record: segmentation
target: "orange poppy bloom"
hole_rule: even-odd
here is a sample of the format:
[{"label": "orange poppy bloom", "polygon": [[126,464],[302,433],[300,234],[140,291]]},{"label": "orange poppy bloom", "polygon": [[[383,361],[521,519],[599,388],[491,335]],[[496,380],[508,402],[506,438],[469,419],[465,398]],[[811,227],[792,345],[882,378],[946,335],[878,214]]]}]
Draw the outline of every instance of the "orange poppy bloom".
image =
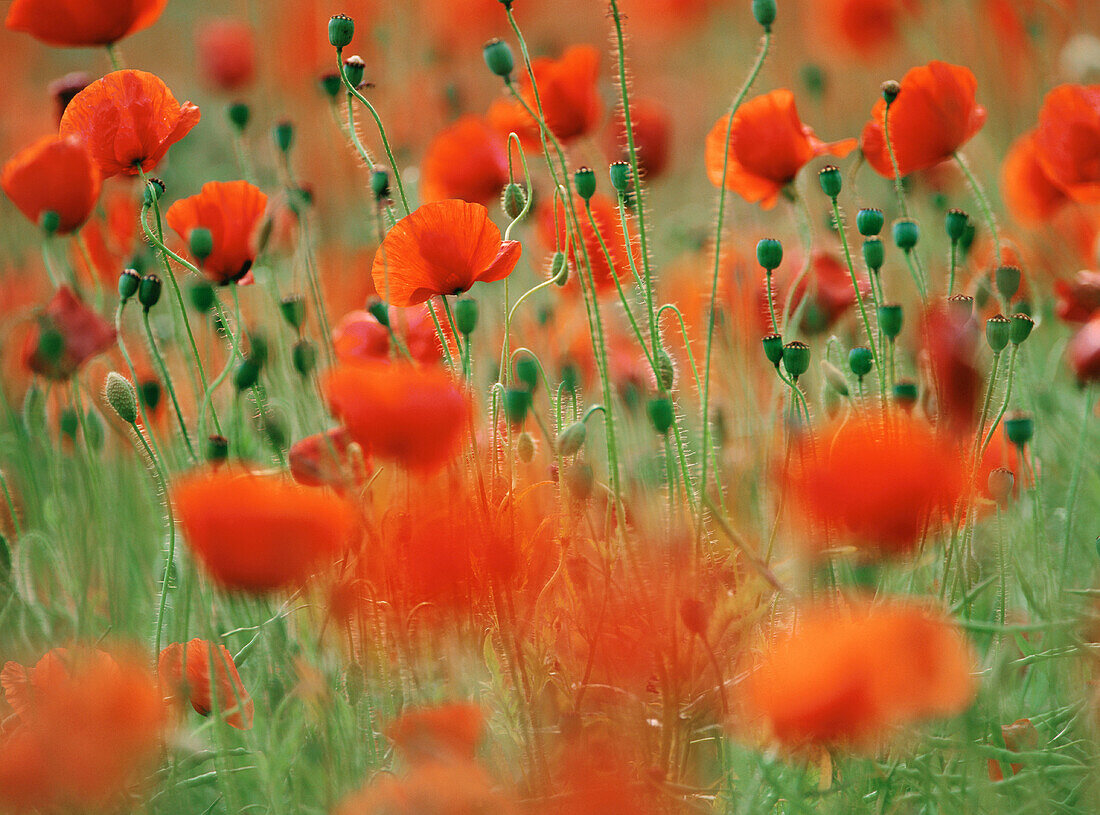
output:
[{"label": "orange poppy bloom", "polygon": [[[114,327],[89,307],[67,286],[61,286],[47,306],[34,331],[27,338],[24,348],[24,361],[28,370],[54,380],[66,379],[73,374],[89,359],[104,352],[115,344],[116,334]],[[61,341],[60,353],[43,347],[42,338],[48,334],[60,335]]]},{"label": "orange poppy bloom", "polygon": [[496,815],[510,815],[517,811],[512,803],[502,794],[494,790],[493,781],[477,763],[469,762],[433,762],[416,766],[405,776],[381,774],[362,790],[345,798],[334,810],[334,815],[463,815],[490,813]]},{"label": "orange poppy bloom", "polygon": [[236,90],[247,86],[253,81],[256,71],[256,47],[254,33],[248,24],[239,20],[221,19],[207,22],[198,30],[196,39],[199,67],[204,77],[212,86],[227,91]]},{"label": "orange poppy bloom", "polygon": [[429,145],[421,164],[421,192],[423,201],[428,202],[455,199],[486,205],[498,200],[509,179],[506,139],[484,119],[471,115],[462,117],[437,134]]},{"label": "orange poppy bloom", "polygon": [[158,659],[158,675],[166,701],[187,699],[198,714],[206,716],[213,712],[214,704],[211,676],[211,662],[216,677],[217,709],[234,728],[245,730],[252,728],[254,705],[241,680],[231,655],[224,645],[219,645],[215,651],[206,640],[193,639],[185,645],[173,642],[162,650]]},{"label": "orange poppy bloom", "polygon": [[[595,132],[603,113],[603,106],[597,87],[599,51],[591,45],[578,45],[567,48],[559,59],[543,57],[531,61],[546,125],[557,139],[565,143]],[[527,146],[538,149],[541,144],[538,125],[517,101],[494,105],[495,110],[490,112],[490,119],[498,127],[512,118],[514,124],[501,132],[516,130],[521,136],[524,130],[528,132]],[[519,83],[522,96],[532,111],[539,112],[528,75],[521,71]]]},{"label": "orange poppy bloom", "polygon": [[[164,705],[154,679],[138,660],[116,658],[96,650],[83,654],[56,649],[41,660],[28,677],[31,693],[20,711],[17,723],[0,736],[0,810],[21,812],[56,811],[117,811],[132,786],[157,759],[166,718]],[[9,663],[4,670],[9,679],[19,666]]]},{"label": "orange poppy bloom", "polygon": [[930,717],[956,715],[966,709],[974,695],[973,656],[965,639],[952,623],[930,610],[910,602],[895,600],[877,606],[861,601],[844,608],[830,606],[806,609],[799,613],[793,630],[781,635],[763,656],[745,684],[745,702],[749,712],[762,719],[770,736],[790,750],[816,745],[840,745],[869,748],[892,727]]},{"label": "orange poppy bloom", "polygon": [[807,14],[806,29],[827,43],[831,51],[840,45],[846,52],[868,61],[877,59],[898,48],[903,26],[918,9],[915,0],[816,0],[805,6]]},{"label": "orange poppy bloom", "polygon": [[300,585],[340,557],[351,546],[356,521],[352,509],[336,495],[324,490],[305,487],[275,476],[237,475],[227,469],[195,472],[178,480],[171,494],[188,545],[214,579],[228,589],[260,592]]},{"label": "orange poppy bloom", "polygon": [[793,93],[786,89],[780,89],[749,99],[735,113],[728,143],[724,142],[730,121],[727,115],[714,124],[706,139],[705,160],[708,177],[713,185],[721,187],[727,151],[728,163],[724,185],[751,203],[760,203],[765,210],[774,207],[783,188],[792,182],[802,168],[815,157],[830,154],[843,158],[855,148],[856,140],[849,139],[829,144],[819,140],[813,130],[800,121]]},{"label": "orange poppy bloom", "polygon": [[[585,256],[590,264],[596,289],[601,294],[615,291],[615,277],[624,282],[624,288],[630,286],[631,268],[631,254],[636,268],[641,269],[642,259],[634,230],[628,253],[617,203],[607,196],[597,192],[589,202],[598,232],[594,230],[589,220],[582,200],[574,195],[574,208],[581,225],[582,243],[575,242],[571,229],[567,235],[567,215],[564,205],[558,200],[552,209],[548,204],[539,208],[539,229],[542,240],[549,247],[563,247],[568,254],[571,267],[569,289],[575,291],[580,270],[585,269]],[[601,236],[611,258],[610,265],[600,242]],[[628,212],[627,218],[628,230],[632,219]]]},{"label": "orange poppy bloom", "polygon": [[1036,131],[1031,131],[1018,138],[1005,157],[1002,169],[1002,185],[1006,206],[1019,222],[1029,225],[1039,225],[1047,221],[1070,199],[1047,175],[1040,158],[1037,146]]},{"label": "orange poppy bloom", "polygon": [[[975,101],[977,82],[969,68],[933,61],[924,66],[914,67],[907,72],[901,82],[901,92],[890,107],[889,132],[900,174],[904,176],[916,171],[928,169],[950,158],[980,130],[986,121],[986,110]],[[872,109],[871,120],[865,125],[861,140],[861,148],[871,166],[883,177],[893,178],[894,171],[884,136],[883,122],[886,110],[885,100],[880,98]]]},{"label": "orange poppy bloom", "polygon": [[[822,527],[836,529],[845,539],[872,553],[903,554],[916,545],[929,520],[938,512],[949,511],[965,491],[966,476],[963,458],[951,443],[938,437],[924,422],[899,414],[890,414],[884,425],[879,418],[865,417],[849,420],[838,428],[820,435],[821,443],[814,449],[804,445],[800,462],[792,466],[787,476],[793,503],[801,513]],[[821,540],[805,542],[813,549],[821,547]]]},{"label": "orange poppy bloom", "polygon": [[314,434],[298,441],[290,448],[288,456],[290,470],[294,480],[300,484],[313,487],[330,486],[337,489],[342,489],[358,478],[368,474],[369,468],[359,455],[359,471],[348,450],[353,441],[345,428],[339,427],[324,433]]},{"label": "orange poppy bloom", "polygon": [[90,85],[74,97],[67,107],[61,121],[59,132],[62,137],[75,136],[86,143],[103,176],[110,177],[120,174],[138,175],[140,170],[151,171],[165,156],[169,147],[183,138],[200,120],[199,108],[187,101],[181,106],[160,78],[150,73],[134,70],[122,70],[110,73]]},{"label": "orange poppy bloom", "polygon": [[33,223],[38,224],[43,213],[50,210],[60,217],[59,234],[68,234],[77,230],[91,214],[99,197],[101,182],[99,172],[85,146],[76,139],[46,136],[19,152],[6,163],[0,173],[0,186],[22,213]]},{"label": "orange poppy bloom", "polygon": [[484,714],[478,705],[463,703],[453,703],[435,707],[413,709],[404,713],[386,727],[385,734],[406,760],[413,764],[456,759],[473,761],[477,744],[481,741],[484,725]]},{"label": "orange poppy bloom", "polygon": [[985,379],[976,365],[979,334],[977,323],[968,316],[961,316],[946,303],[928,308],[921,321],[921,334],[937,396],[938,424],[959,435],[973,433]]},{"label": "orange poppy bloom", "polygon": [[1055,311],[1060,320],[1069,323],[1086,323],[1100,311],[1100,272],[1081,270],[1071,281],[1055,280],[1054,289],[1057,299]]},{"label": "orange poppy bloom", "polygon": [[374,456],[395,460],[409,469],[430,472],[440,469],[458,453],[470,413],[467,397],[446,372],[438,369],[420,369],[401,363],[364,362],[352,365],[339,365],[323,379],[323,389],[333,412],[345,425],[352,438]]},{"label": "orange poppy bloom", "polygon": [[1066,351],[1070,366],[1078,380],[1083,383],[1100,381],[1100,314],[1092,317],[1090,321],[1080,328],[1070,341]]},{"label": "orange poppy bloom", "polygon": [[222,285],[241,280],[248,275],[256,256],[255,235],[267,207],[267,196],[257,187],[245,181],[211,182],[204,184],[199,194],[175,202],[166,213],[167,223],[187,245],[194,229],[201,227],[209,230],[213,238],[213,251],[206,259],[199,262],[200,269],[212,282]]},{"label": "orange poppy bloom", "polygon": [[4,24],[9,30],[24,32],[47,44],[64,47],[80,47],[112,44],[136,32],[149,27],[159,18],[167,4],[167,0],[14,0],[10,7]]},{"label": "orange poppy bloom", "polygon": [[513,271],[523,251],[518,241],[502,241],[498,227],[490,220],[487,209],[479,204],[455,200],[447,200],[423,205],[399,221],[389,232],[375,255],[372,274],[376,289],[392,306],[405,307],[425,302],[432,296],[454,295],[467,291],[477,282],[494,282],[504,279]]},{"label": "orange poppy bloom", "polygon": [[1100,203],[1100,165],[1097,161],[1095,145],[1100,136],[1100,86],[1062,85],[1049,92],[1044,99],[1035,133],[1035,149],[1043,171],[1052,184],[1074,200],[1086,204]]},{"label": "orange poppy bloom", "polygon": [[[793,293],[791,312],[796,311],[807,294],[810,298],[804,310],[800,327],[807,334],[818,334],[830,328],[855,305],[856,299],[847,267],[835,254],[817,250],[812,257],[809,272]],[[791,287],[801,266],[801,260],[792,254],[790,261],[786,261],[773,275],[772,289],[777,315],[781,313]],[[757,282],[756,293],[755,323],[760,335],[771,333],[771,320],[768,306],[766,277],[756,269],[754,276]],[[870,282],[864,274],[858,274],[857,279],[864,298],[870,294]]]}]

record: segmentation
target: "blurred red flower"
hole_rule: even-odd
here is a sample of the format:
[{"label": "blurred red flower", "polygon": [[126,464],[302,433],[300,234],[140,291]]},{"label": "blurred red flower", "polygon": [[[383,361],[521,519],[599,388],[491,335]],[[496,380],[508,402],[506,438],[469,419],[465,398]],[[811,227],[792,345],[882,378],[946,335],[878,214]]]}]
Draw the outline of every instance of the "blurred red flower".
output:
[{"label": "blurred red flower", "polygon": [[708,178],[715,187],[723,184],[723,168],[726,164],[725,186],[751,203],[759,203],[765,210],[774,207],[783,188],[792,182],[802,168],[815,157],[828,154],[844,157],[856,147],[856,140],[850,139],[828,144],[819,140],[813,130],[800,120],[792,91],[779,89],[748,100],[735,112],[728,144],[724,141],[731,122],[727,115],[715,122],[706,139],[705,161]]},{"label": "blurred red flower", "polygon": [[80,47],[112,44],[136,32],[149,27],[160,17],[167,4],[167,0],[14,0],[8,11],[4,25],[10,30],[24,32],[47,44],[65,47]]},{"label": "blurred red flower", "polygon": [[839,46],[847,52],[865,60],[874,60],[898,49],[903,27],[908,19],[920,9],[916,0],[816,0],[805,5],[808,14],[807,29],[827,43],[831,49]]},{"label": "blurred red flower", "polygon": [[187,101],[181,106],[160,78],[150,73],[134,70],[122,70],[110,73],[90,85],[74,97],[67,107],[61,121],[59,132],[62,137],[75,136],[86,143],[103,176],[108,177],[120,174],[138,175],[140,171],[151,171],[165,156],[169,147],[187,135],[200,119],[199,108]]},{"label": "blurred red flower", "polygon": [[1090,383],[1100,380],[1100,315],[1096,315],[1078,330],[1069,342],[1066,351],[1070,366],[1078,380],[1083,383]]},{"label": "blurred red flower", "polygon": [[[532,67],[546,124],[555,137],[564,143],[595,132],[603,112],[603,105],[597,87],[599,52],[591,45],[570,46],[558,59],[543,57],[532,60]],[[527,132],[526,145],[537,150],[540,144],[538,126],[519,102],[511,100],[503,103],[498,101],[490,112],[490,120],[503,133],[516,129],[521,136]],[[519,78],[519,91],[531,110],[537,114],[539,110],[529,79],[524,72]]]},{"label": "blurred red flower", "polygon": [[77,139],[45,136],[19,152],[8,161],[0,172],[0,184],[8,196],[31,222],[39,225],[42,214],[48,211],[56,213],[60,219],[58,234],[68,234],[79,229],[93,211],[99,196],[101,184],[100,174],[85,146]]},{"label": "blurred red flower", "polygon": [[223,644],[214,649],[208,641],[193,638],[188,644],[172,643],[162,650],[158,659],[158,676],[166,701],[187,700],[199,715],[208,716],[214,709],[215,703],[211,680],[211,662],[215,677],[217,710],[233,728],[244,730],[252,728],[254,704],[243,684],[231,655]]},{"label": "blurred red flower", "polygon": [[473,761],[478,743],[482,738],[484,726],[484,714],[479,706],[466,703],[452,703],[433,707],[409,709],[385,728],[386,735],[405,760],[413,764],[422,764],[434,761],[460,760]]},{"label": "blurred red flower", "polygon": [[35,330],[27,338],[24,348],[24,362],[30,371],[51,379],[60,380],[70,377],[89,359],[105,351],[114,345],[116,336],[115,328],[89,307],[67,286],[61,286],[47,306]]},{"label": "blurred red flower", "polygon": [[[901,91],[889,109],[889,133],[900,175],[904,176],[916,171],[928,169],[950,158],[982,128],[986,119],[986,109],[975,102],[977,80],[968,68],[935,61],[925,65],[910,69],[901,80]],[[881,97],[872,109],[871,118],[862,132],[861,147],[869,163],[882,176],[892,178],[894,173],[883,130],[886,102]]]},{"label": "blurred red flower", "polygon": [[254,34],[250,26],[241,20],[229,19],[219,19],[206,22],[197,30],[198,65],[203,75],[210,84],[222,90],[231,91],[246,87],[254,80],[256,69],[256,47]]},{"label": "blurred red flower", "polygon": [[[642,260],[639,247],[633,235],[628,250],[617,203],[607,196],[597,192],[590,200],[594,229],[585,210],[584,201],[575,195],[573,199],[573,207],[580,222],[581,242],[574,241],[574,230],[570,228],[567,234],[567,212],[560,199],[556,199],[553,209],[548,205],[539,206],[538,223],[540,236],[547,247],[561,247],[568,253],[570,268],[569,291],[579,291],[577,278],[590,263],[596,291],[601,294],[615,291],[615,278],[625,282],[624,288],[631,287],[631,255],[636,269],[641,269]],[[607,246],[610,263],[602,247]],[[627,214],[628,229],[632,218]]]},{"label": "blurred red flower", "polygon": [[1100,139],[1100,86],[1062,85],[1047,93],[1040,111],[1034,137],[1035,149],[1042,170],[1051,183],[1075,201],[1088,204],[1100,203],[1100,162],[1097,157],[1097,144]]},{"label": "blurred red flower", "polygon": [[505,138],[483,118],[467,114],[437,134],[429,145],[421,164],[421,199],[427,203],[449,199],[459,199],[488,206],[499,199],[509,179],[507,147]]},{"label": "blurred red flower", "polygon": [[[670,157],[671,143],[672,117],[666,107],[656,100],[644,98],[632,98],[630,111],[639,168],[644,178],[651,180],[660,176],[666,168]],[[629,160],[625,121],[621,107],[616,110],[605,132],[605,148],[613,160]]]},{"label": "blurred red flower", "polygon": [[1037,148],[1036,131],[1032,130],[1016,140],[1005,157],[1002,169],[1002,186],[1006,207],[1018,221],[1027,225],[1039,225],[1049,220],[1069,199],[1065,192],[1053,183],[1044,170]]},{"label": "blurred red flower", "polygon": [[241,280],[248,275],[256,256],[255,234],[267,208],[268,197],[257,187],[245,181],[211,182],[204,184],[199,194],[175,202],[166,213],[167,223],[187,245],[194,229],[201,227],[209,230],[213,238],[213,251],[206,259],[198,263],[201,270],[212,282],[222,285]]},{"label": "blurred red flower", "polygon": [[1057,299],[1055,310],[1058,317],[1066,323],[1086,323],[1100,311],[1100,271],[1081,270],[1071,281],[1059,280],[1054,281],[1054,289]]},{"label": "blurred red flower", "polygon": [[352,440],[345,428],[338,427],[324,433],[319,433],[301,439],[290,448],[288,456],[290,470],[294,480],[300,484],[313,487],[328,486],[338,490],[348,486],[369,473],[369,467],[360,455],[359,471],[349,451]]}]

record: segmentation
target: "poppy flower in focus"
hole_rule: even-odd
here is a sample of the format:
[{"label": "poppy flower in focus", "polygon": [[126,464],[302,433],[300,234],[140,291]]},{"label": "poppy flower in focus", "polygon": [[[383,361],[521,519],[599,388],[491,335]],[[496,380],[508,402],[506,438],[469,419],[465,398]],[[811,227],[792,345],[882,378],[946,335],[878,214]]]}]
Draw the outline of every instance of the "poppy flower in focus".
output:
[{"label": "poppy flower in focus", "polygon": [[1088,323],[1081,327],[1071,339],[1067,347],[1066,352],[1071,368],[1080,383],[1088,383],[1100,380],[1100,314],[1091,318]]},{"label": "poppy flower in focus", "polygon": [[705,163],[709,181],[717,187],[723,184],[723,168],[726,164],[725,186],[750,203],[759,203],[765,210],[774,207],[783,188],[792,182],[802,168],[815,157],[829,154],[843,158],[855,148],[856,140],[849,139],[829,144],[819,140],[813,130],[800,120],[792,91],[779,89],[747,100],[735,113],[728,143],[724,141],[731,122],[726,115],[715,123],[706,138]]},{"label": "poppy flower in focus", "polygon": [[[640,269],[642,262],[639,246],[633,238],[628,249],[624,235],[618,205],[607,196],[597,192],[589,201],[597,231],[589,220],[582,200],[574,195],[573,205],[581,226],[581,243],[575,242],[571,229],[567,235],[567,215],[564,205],[557,198],[553,208],[545,204],[539,208],[538,221],[540,236],[547,247],[563,247],[568,254],[570,265],[570,289],[576,290],[576,278],[587,268],[585,260],[590,264],[596,291],[602,294],[615,291],[615,277],[622,281],[630,281],[632,256],[636,268]],[[601,237],[610,255],[610,265],[600,243]],[[628,230],[632,217],[627,213]]]},{"label": "poppy flower in focus", "polygon": [[114,327],[89,307],[67,286],[61,286],[47,306],[35,330],[28,336],[24,349],[24,360],[27,368],[33,372],[54,380],[63,380],[75,373],[87,360],[111,348],[115,344],[116,333]]},{"label": "poppy flower in focus", "polygon": [[1018,221],[1027,225],[1040,225],[1049,220],[1069,199],[1065,192],[1053,183],[1047,175],[1039,158],[1035,130],[1018,138],[1005,157],[1002,169],[1002,184],[1006,206]]},{"label": "poppy flower in focus", "polygon": [[1054,281],[1054,289],[1057,299],[1055,311],[1060,320],[1069,323],[1086,323],[1100,311],[1100,272],[1085,270],[1078,272],[1072,281],[1058,280]]},{"label": "poppy flower in focus", "polygon": [[509,180],[506,139],[485,120],[476,116],[468,115],[462,117],[437,134],[430,143],[421,164],[421,194],[424,202],[458,199],[487,206],[498,199]]},{"label": "poppy flower in focus", "polygon": [[329,491],[301,486],[276,476],[238,475],[226,469],[193,473],[178,480],[171,494],[187,543],[211,576],[225,588],[261,592],[301,585],[316,572],[332,564],[350,546],[355,528],[355,514],[343,500]]},{"label": "poppy flower in focus", "polygon": [[[639,98],[631,100],[631,120],[640,171],[644,177],[651,180],[660,176],[667,166],[671,149],[672,118],[666,107],[655,100]],[[609,156],[614,160],[629,160],[625,122],[621,108],[618,108],[605,132],[605,145]]]},{"label": "poppy flower in focus", "polygon": [[[592,45],[576,45],[567,49],[559,59],[541,57],[532,61],[532,69],[537,85],[544,118],[549,129],[557,139],[565,143],[595,132],[604,110],[597,88],[599,53]],[[510,101],[498,102],[490,112],[490,120],[503,134],[513,129],[522,136],[525,130],[529,135],[524,144],[532,149],[540,146],[538,126],[519,102]],[[532,111],[539,111],[528,76],[520,77],[520,93]]]},{"label": "poppy flower in focus", "polygon": [[410,709],[386,727],[385,734],[407,761],[414,764],[442,760],[456,759],[472,761],[484,727],[484,714],[478,705],[464,703],[453,703],[435,707]]},{"label": "poppy flower in focus", "polygon": [[[900,175],[905,176],[916,171],[928,169],[950,158],[980,130],[986,121],[986,110],[975,101],[977,80],[968,68],[934,60],[926,65],[911,68],[900,81],[901,91],[889,109],[889,133]],[[871,120],[863,127],[861,148],[871,166],[882,176],[893,179],[894,171],[884,135],[885,100],[880,98],[872,109]]]},{"label": "poppy flower in focus", "polygon": [[164,158],[169,147],[187,135],[200,119],[200,109],[188,101],[180,105],[160,78],[150,73],[134,70],[120,70],[108,74],[90,85],[74,97],[67,107],[60,123],[59,133],[61,137],[74,136],[85,142],[104,178],[121,174],[138,175],[140,171],[150,171]]},{"label": "poppy flower in focus", "polygon": [[254,705],[242,682],[232,656],[223,644],[214,649],[206,640],[193,639],[186,644],[172,643],[162,650],[158,659],[158,676],[166,700],[187,699],[198,714],[208,716],[214,709],[215,703],[211,680],[211,663],[215,677],[217,709],[235,729],[246,730],[252,728]]},{"label": "poppy flower in focus", "polygon": [[4,23],[9,30],[24,32],[49,45],[65,47],[77,47],[109,45],[150,26],[159,18],[167,4],[167,0],[13,0]]},{"label": "poppy flower in focus", "polygon": [[293,444],[288,453],[290,471],[295,481],[306,486],[316,487],[329,486],[338,489],[345,487],[356,478],[367,474],[361,454],[359,458],[362,472],[358,472],[349,450],[352,440],[346,429],[339,427],[332,430],[306,437]]},{"label": "poppy flower in focus", "polygon": [[204,23],[197,33],[198,63],[202,74],[210,84],[219,89],[228,91],[243,88],[253,81],[256,67],[255,38],[251,27],[243,21],[231,19],[219,19]]},{"label": "poppy flower in focus", "polygon": [[892,727],[926,718],[955,715],[966,709],[974,695],[973,657],[964,637],[947,619],[914,603],[891,601],[883,604],[856,603],[846,608],[829,607],[809,608],[798,614],[796,627],[776,640],[747,679],[745,695],[747,709],[763,721],[770,736],[789,749],[822,746],[870,747]]},{"label": "poppy flower in focus", "polygon": [[257,187],[245,181],[211,182],[204,184],[199,194],[175,202],[167,211],[166,218],[168,224],[187,245],[193,230],[200,227],[209,230],[213,239],[213,250],[209,256],[197,262],[201,270],[213,283],[223,285],[246,278],[256,258],[255,234],[267,208],[267,196]]},{"label": "poppy flower in focus", "polygon": [[517,241],[502,241],[498,227],[490,220],[487,209],[479,204],[455,200],[448,200],[422,205],[397,223],[387,234],[375,256],[372,273],[376,289],[392,306],[405,307],[422,303],[434,296],[454,295],[467,291],[477,282],[493,282],[505,279],[514,269],[523,249]]},{"label": "poppy flower in focus", "polygon": [[123,799],[158,758],[166,718],[164,704],[154,679],[139,660],[110,656],[102,652],[70,653],[56,648],[47,665],[45,659],[36,666],[29,681],[33,692],[19,715],[17,723],[0,735],[0,810],[26,812],[49,811],[118,811],[124,807]]},{"label": "poppy flower in focus", "polygon": [[[884,424],[877,418],[865,417],[849,421],[820,437],[826,441],[814,450],[804,447],[800,461],[792,466],[787,476],[791,499],[802,514],[823,527],[832,528],[866,552],[901,555],[916,545],[930,518],[938,511],[950,511],[963,492],[966,482],[963,459],[953,445],[937,436],[927,424],[902,414],[890,414]],[[820,538],[811,548],[821,548]]]},{"label": "poppy flower in focus", "polygon": [[1087,204],[1100,203],[1100,151],[1096,148],[1100,137],[1100,86],[1062,85],[1050,91],[1044,99],[1034,136],[1035,148],[1042,170],[1051,183],[1075,201]]},{"label": "poppy flower in focus", "polygon": [[55,212],[60,218],[57,234],[69,234],[78,229],[90,216],[99,197],[101,182],[99,172],[85,146],[77,139],[45,136],[19,152],[8,161],[0,172],[0,186],[22,213],[33,223],[40,224],[44,212]]},{"label": "poppy flower in focus", "polygon": [[374,456],[395,460],[408,469],[429,472],[440,469],[456,455],[459,450],[470,412],[468,400],[462,391],[446,373],[438,369],[418,369],[403,363],[364,362],[350,365],[339,365],[324,377],[323,388],[334,415],[342,421],[353,439]]}]

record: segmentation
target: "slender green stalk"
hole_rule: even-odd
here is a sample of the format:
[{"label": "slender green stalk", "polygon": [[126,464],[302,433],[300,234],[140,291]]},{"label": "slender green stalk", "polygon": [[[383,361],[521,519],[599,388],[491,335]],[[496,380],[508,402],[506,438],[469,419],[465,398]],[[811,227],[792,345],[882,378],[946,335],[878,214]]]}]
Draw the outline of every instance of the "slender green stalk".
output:
[{"label": "slender green stalk", "polygon": [[961,152],[954,152],[954,158],[963,172],[988,224],[994,242],[997,262],[999,265],[1003,260],[1002,245],[997,220],[984,189],[971,170],[968,163]]},{"label": "slender green stalk", "polygon": [[1085,459],[1089,449],[1087,442],[1088,438],[1088,429],[1095,402],[1096,390],[1096,383],[1090,383],[1085,391],[1084,408],[1074,465],[1067,496],[1065,531],[1063,542],[1063,556],[1060,585],[1064,585],[1067,576],[1070,548],[1073,541],[1073,531],[1078,493]]},{"label": "slender green stalk", "polygon": [[192,460],[198,460],[187,429],[169,371],[158,348],[150,325],[148,309],[143,309],[142,318],[149,349],[171,398],[177,418],[180,430]]}]

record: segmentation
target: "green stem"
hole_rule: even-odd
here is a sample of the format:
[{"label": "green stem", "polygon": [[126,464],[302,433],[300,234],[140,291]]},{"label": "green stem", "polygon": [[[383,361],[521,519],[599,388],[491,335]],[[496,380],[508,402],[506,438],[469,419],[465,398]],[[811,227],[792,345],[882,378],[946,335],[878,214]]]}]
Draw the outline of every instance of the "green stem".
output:
[{"label": "green stem", "polygon": [[148,344],[152,355],[171,398],[177,418],[180,429],[192,460],[198,459],[188,433],[172,380],[163,358],[157,346],[151,327],[149,319],[149,308],[143,309],[142,319]]},{"label": "green stem", "polygon": [[1073,537],[1073,523],[1075,519],[1075,510],[1084,462],[1088,448],[1088,427],[1095,403],[1096,389],[1095,383],[1091,383],[1087,386],[1084,402],[1084,410],[1073,471],[1068,492],[1066,512],[1066,524],[1063,545],[1062,579],[1059,584],[1064,586],[1067,572],[1070,548]]},{"label": "green stem", "polygon": [[998,224],[988,198],[978,179],[974,175],[961,152],[955,152],[954,157],[964,174],[989,226],[994,243],[998,265],[1002,262],[1003,256]]}]

